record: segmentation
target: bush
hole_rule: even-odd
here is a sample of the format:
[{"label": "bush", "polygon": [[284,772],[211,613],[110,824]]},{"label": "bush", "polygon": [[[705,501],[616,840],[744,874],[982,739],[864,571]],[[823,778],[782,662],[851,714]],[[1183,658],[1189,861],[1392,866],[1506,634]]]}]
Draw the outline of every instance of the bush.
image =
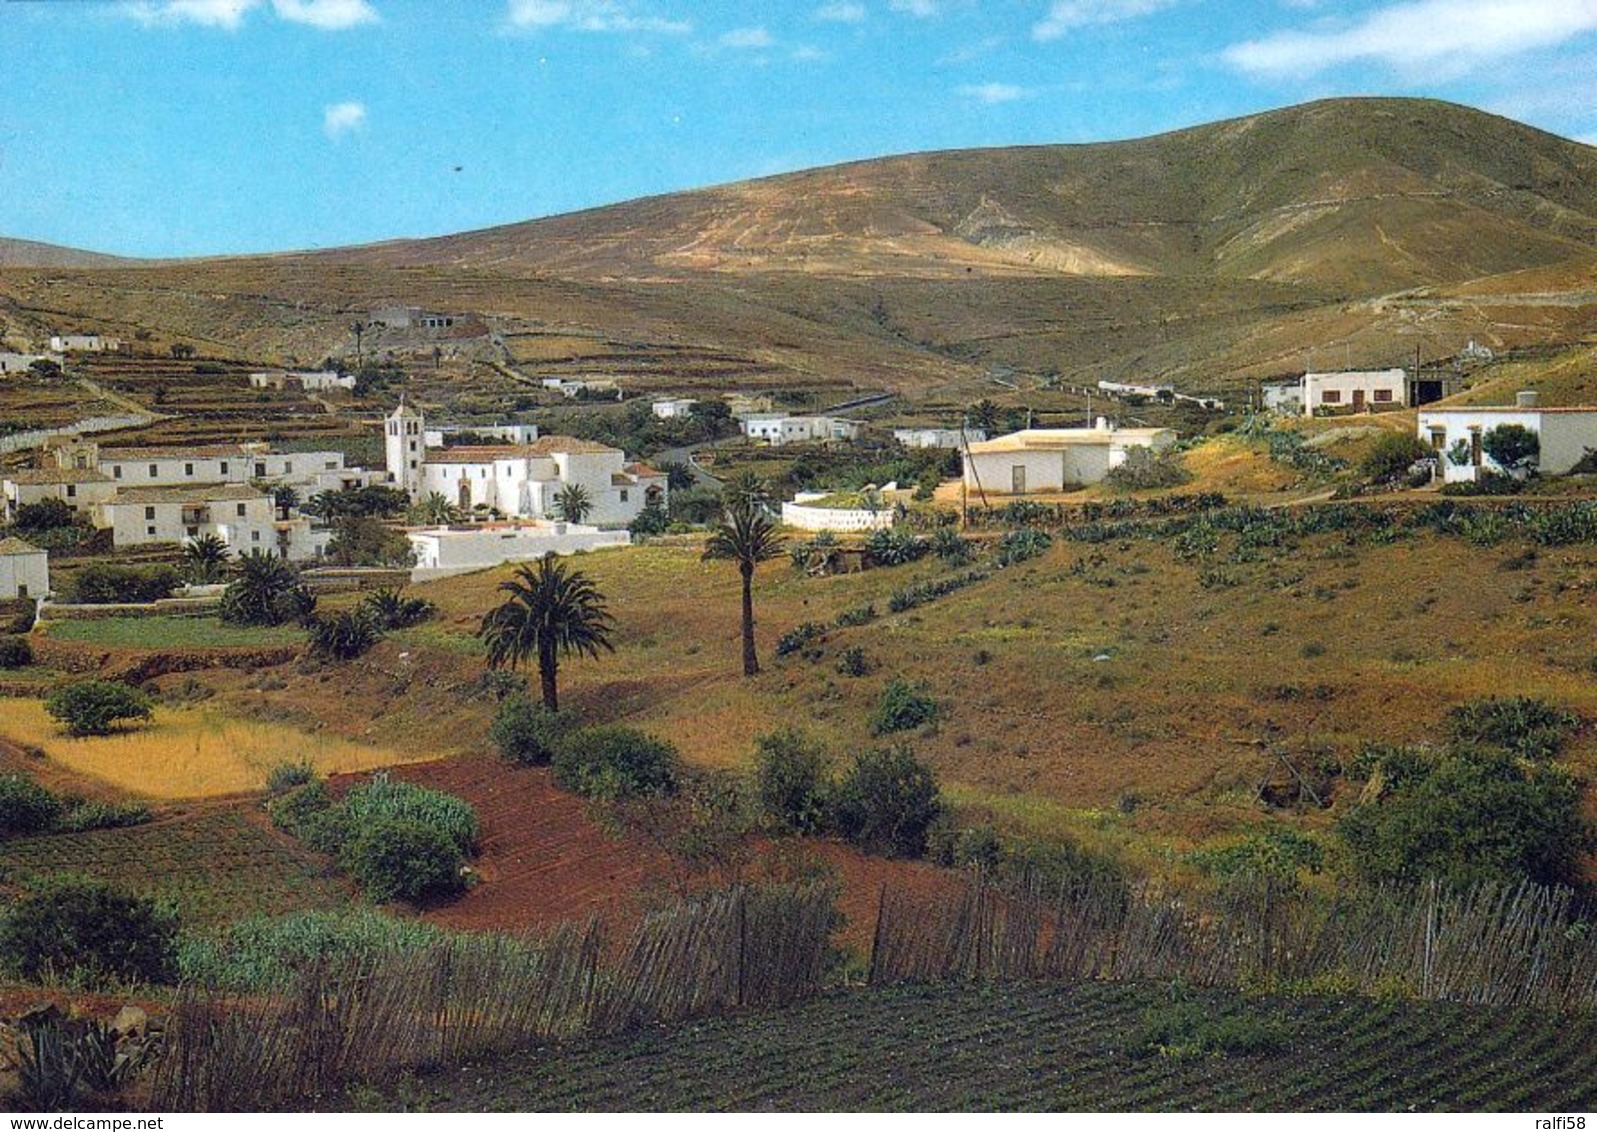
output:
[{"label": "bush", "polygon": [[546,765],[551,761],[560,740],[572,727],[569,717],[550,711],[540,702],[536,702],[523,693],[513,693],[502,700],[490,728],[490,736],[503,758],[520,765]]},{"label": "bush", "polygon": [[397,899],[420,902],[452,896],[463,890],[465,858],[460,845],[440,827],[424,821],[399,817],[386,817],[361,825],[341,856],[342,862],[369,898],[380,903]]},{"label": "bush", "polygon": [[52,692],[46,700],[46,711],[65,725],[71,736],[108,735],[117,723],[124,720],[148,720],[152,714],[152,701],[143,692],[116,681],[94,679],[64,686]]},{"label": "bush", "polygon": [[886,688],[871,721],[872,733],[879,735],[917,728],[934,720],[939,712],[936,702],[922,690],[900,679],[893,679]]},{"label": "bush", "polygon": [[1426,763],[1411,759],[1384,798],[1358,806],[1338,821],[1336,828],[1357,871],[1371,881],[1413,883],[1429,877],[1460,883],[1492,882],[1576,886],[1581,882],[1580,858],[1593,844],[1592,830],[1583,816],[1579,785],[1557,766],[1527,766],[1505,752],[1479,748],[1458,750]]},{"label": "bush", "polygon": [[76,517],[72,507],[62,499],[48,498],[29,504],[23,504],[17,507],[13,520],[13,528],[23,536],[37,535],[43,532],[73,525]]},{"label": "bush", "polygon": [[1116,491],[1154,490],[1180,486],[1193,478],[1184,466],[1181,454],[1174,449],[1166,449],[1156,453],[1147,448],[1133,448],[1128,452],[1125,462],[1109,471],[1104,478],[1104,483]]},{"label": "bush", "polygon": [[1000,538],[996,558],[997,564],[1003,568],[1038,556],[1045,552],[1052,544],[1052,537],[1045,531],[1033,529],[1023,529],[1005,532]]},{"label": "bush", "polygon": [[781,635],[776,643],[775,650],[776,656],[781,657],[804,651],[806,647],[813,642],[823,640],[826,632],[826,626],[816,621],[805,622]]},{"label": "bush", "polygon": [[97,829],[123,828],[143,824],[152,820],[153,814],[148,806],[136,803],[122,804],[88,801],[80,801],[67,807],[55,826],[56,832],[73,833]]},{"label": "bush", "polygon": [[1536,466],[1540,453],[1539,435],[1534,431],[1519,424],[1505,423],[1487,431],[1481,439],[1482,451],[1496,464],[1510,474],[1528,472]]},{"label": "bush", "polygon": [[635,729],[623,726],[603,726],[580,729],[570,734],[560,743],[552,761],[554,776],[562,786],[580,795],[607,800],[614,800],[641,795],[668,794],[675,792],[677,772],[677,751],[671,744]]},{"label": "bush", "polygon": [[104,563],[87,565],[77,573],[72,586],[74,601],[89,604],[143,604],[169,598],[183,582],[178,570],[169,566],[133,567]]},{"label": "bush", "polygon": [[323,616],[313,616],[310,622],[309,654],[338,661],[348,661],[358,658],[377,644],[383,638],[383,631],[374,616],[365,605],[353,609],[340,611]]},{"label": "bush", "polygon": [[392,588],[382,588],[364,598],[359,607],[365,611],[380,630],[386,632],[410,627],[428,620],[436,611],[436,606],[426,599],[403,596],[399,590]]},{"label": "bush", "polygon": [[799,834],[822,833],[827,826],[832,786],[829,770],[829,755],[823,747],[793,729],[757,737],[755,749],[755,773],[756,795],[760,811],[770,826],[777,832]]},{"label": "bush", "polygon": [[631,522],[628,527],[629,532],[635,537],[655,536],[665,533],[671,522],[670,516],[664,507],[658,504],[649,504]]},{"label": "bush", "polygon": [[350,827],[356,837],[370,827],[392,820],[414,821],[435,829],[448,838],[462,852],[469,852],[476,844],[480,831],[479,819],[471,806],[456,796],[390,778],[385,772],[377,772],[370,780],[351,789],[342,804]]},{"label": "bush", "polygon": [[869,674],[873,667],[862,648],[857,646],[851,646],[842,650],[839,655],[836,670],[839,674],[854,678],[864,677]]},{"label": "bush", "polygon": [[934,773],[902,747],[858,754],[851,770],[837,785],[834,806],[835,823],[845,838],[868,852],[901,857],[921,857],[926,851],[928,829],[943,809],[940,794]]},{"label": "bush", "polygon": [[1361,463],[1360,472],[1367,479],[1378,481],[1391,481],[1405,476],[1412,465],[1433,455],[1432,450],[1416,436],[1406,433],[1390,433],[1383,436],[1374,444]]},{"label": "bush", "polygon": [[1473,700],[1451,708],[1444,720],[1449,738],[1455,743],[1480,744],[1498,748],[1528,759],[1551,759],[1559,753],[1564,743],[1580,726],[1580,717],[1572,712],[1557,708],[1541,700],[1527,697],[1493,698]]},{"label": "bush", "polygon": [[0,669],[14,669],[29,666],[33,661],[33,651],[27,637],[19,636],[0,636]]},{"label": "bush", "polygon": [[47,832],[55,828],[64,811],[63,803],[53,793],[22,773],[0,776],[0,836],[26,835]]},{"label": "bush", "polygon": [[57,879],[17,902],[0,925],[0,955],[20,976],[31,981],[53,978],[99,985],[110,983],[166,983],[175,977],[177,920],[150,901],[119,890],[103,882],[70,877]]},{"label": "bush", "polygon": [[266,781],[266,787],[269,793],[274,796],[281,795],[295,788],[309,784],[315,780],[315,772],[308,762],[280,762],[269,771]]}]

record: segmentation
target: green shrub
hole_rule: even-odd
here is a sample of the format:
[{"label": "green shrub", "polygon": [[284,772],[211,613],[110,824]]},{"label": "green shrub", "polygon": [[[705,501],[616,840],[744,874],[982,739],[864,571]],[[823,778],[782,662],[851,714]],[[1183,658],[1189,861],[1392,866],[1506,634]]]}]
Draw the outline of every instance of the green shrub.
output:
[{"label": "green shrub", "polygon": [[901,857],[919,857],[925,854],[929,827],[943,809],[935,774],[903,747],[862,753],[836,787],[834,803],[834,821],[845,838],[868,852]]},{"label": "green shrub", "polygon": [[34,503],[18,505],[13,520],[13,527],[21,535],[32,538],[45,532],[73,526],[78,519],[69,503],[59,498],[45,498]]},{"label": "green shrub", "polygon": [[418,903],[452,896],[463,890],[465,858],[460,845],[438,825],[410,818],[385,816],[359,823],[340,860],[369,898],[380,903],[398,899]]},{"label": "green shrub", "polygon": [[376,618],[365,605],[353,609],[343,610],[326,615],[314,615],[310,621],[310,635],[309,650],[312,655],[339,661],[353,660],[367,652],[383,638],[383,631]]},{"label": "green shrub", "polygon": [[1005,567],[1039,556],[1052,545],[1052,537],[1045,531],[1033,529],[1024,529],[1005,532],[1000,538],[996,558],[997,565]]},{"label": "green shrub", "polygon": [[799,732],[790,729],[757,737],[755,747],[755,777],[757,801],[763,817],[774,830],[782,833],[811,834],[823,832],[827,825],[832,787],[829,768],[830,757],[822,746]]},{"label": "green shrub", "polygon": [[179,571],[169,566],[132,567],[106,563],[95,563],[80,569],[73,582],[72,593],[76,601],[89,604],[148,603],[170,597],[183,582]]},{"label": "green shrub", "polygon": [[871,720],[872,733],[879,735],[918,728],[935,720],[939,711],[936,701],[921,689],[901,679],[894,678],[886,687]]},{"label": "green shrub", "polygon": [[349,839],[350,829],[347,811],[332,798],[323,782],[312,781],[302,786],[291,789],[268,804],[268,813],[274,824],[316,850],[331,854],[337,854]]},{"label": "green shrub", "polygon": [[1560,752],[1566,740],[1580,727],[1581,719],[1575,713],[1555,707],[1542,700],[1526,697],[1473,699],[1450,709],[1444,721],[1449,739],[1456,743],[1471,743],[1492,746],[1529,759],[1551,759]]},{"label": "green shrub", "polygon": [[802,651],[813,642],[825,639],[826,626],[816,621],[805,622],[783,634],[776,643],[775,652],[778,657],[788,656]]},{"label": "green shrub", "polygon": [[1388,433],[1377,440],[1360,464],[1360,473],[1367,479],[1378,481],[1391,481],[1406,475],[1410,467],[1416,462],[1434,456],[1433,451],[1416,436],[1408,433]]},{"label": "green shrub", "polygon": [[67,806],[56,826],[57,832],[72,833],[96,829],[123,828],[146,823],[152,820],[154,814],[148,806],[136,803],[123,804],[89,801],[85,801]]},{"label": "green shrub", "polygon": [[502,699],[490,728],[490,736],[503,758],[520,765],[547,765],[552,759],[560,740],[573,727],[569,717],[549,710],[540,702],[535,701],[524,693],[514,693]]},{"label": "green shrub", "polygon": [[26,835],[48,832],[54,828],[64,812],[64,805],[53,793],[27,776],[20,774],[0,775],[0,836]]},{"label": "green shrub", "polygon": [[1282,1023],[1274,1019],[1244,1014],[1218,1014],[1208,1005],[1195,1000],[1180,998],[1167,1005],[1147,1010],[1129,1046],[1134,1054],[1178,1059],[1231,1056],[1262,1056],[1281,1052],[1288,1044],[1288,1031]]},{"label": "green shrub", "polygon": [[119,890],[104,882],[67,877],[55,879],[17,902],[0,923],[0,957],[22,977],[31,981],[53,978],[96,985],[113,983],[168,983],[175,977],[176,919],[149,900]]},{"label": "green shrub", "polygon": [[1172,448],[1157,453],[1148,448],[1133,448],[1128,452],[1125,462],[1110,470],[1104,477],[1104,483],[1116,491],[1154,490],[1175,487],[1190,481],[1194,477],[1184,466],[1181,453]]},{"label": "green shrub", "polygon": [[603,726],[580,729],[570,734],[560,743],[552,763],[555,778],[565,788],[584,796],[612,800],[642,795],[669,794],[675,792],[677,775],[677,751],[671,744],[630,727],[620,726]]},{"label": "green shrub", "polygon": [[357,838],[365,829],[393,820],[413,821],[431,827],[445,836],[463,853],[471,852],[480,834],[480,821],[470,805],[456,796],[390,778],[385,772],[378,772],[368,781],[352,788],[346,796],[343,805],[352,833]]},{"label": "green shrub", "polygon": [[29,666],[33,661],[33,650],[27,637],[18,635],[12,636],[0,636],[0,669],[15,669]]},{"label": "green shrub", "polygon": [[435,614],[436,606],[426,599],[403,596],[397,588],[382,588],[362,599],[359,608],[365,610],[379,630],[386,632],[411,627],[427,620]]},{"label": "green shrub", "polygon": [[282,795],[292,789],[309,784],[315,780],[315,771],[307,761],[279,763],[269,771],[266,781],[266,788],[272,796]]},{"label": "green shrub", "polygon": [[1521,424],[1505,423],[1488,430],[1482,437],[1481,446],[1484,453],[1496,464],[1510,474],[1530,471],[1537,465],[1540,453],[1539,434]]},{"label": "green shrub", "polygon": [[873,667],[869,661],[863,649],[857,646],[850,646],[840,652],[836,668],[839,674],[854,678],[859,678],[868,675]]},{"label": "green shrub", "polygon": [[179,942],[178,963],[181,977],[187,981],[242,991],[270,991],[291,984],[308,965],[349,956],[379,958],[431,947],[448,937],[441,929],[416,919],[400,919],[372,909],[359,908],[337,912],[304,911],[278,916],[255,915],[231,923],[215,937],[187,936]]},{"label": "green shrub", "polygon": [[118,681],[94,679],[59,687],[47,697],[45,706],[48,713],[65,725],[68,733],[73,736],[106,735],[111,733],[115,724],[125,720],[149,720],[152,714],[152,700],[142,692]]}]

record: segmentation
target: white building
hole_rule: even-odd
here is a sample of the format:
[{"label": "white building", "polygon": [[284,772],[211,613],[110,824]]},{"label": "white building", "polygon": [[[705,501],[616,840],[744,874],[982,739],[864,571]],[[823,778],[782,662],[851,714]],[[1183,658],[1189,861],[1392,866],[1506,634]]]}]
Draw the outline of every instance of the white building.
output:
[{"label": "white building", "polygon": [[45,360],[60,362],[61,358],[48,355],[7,352],[0,352],[0,374],[15,374],[28,373],[35,362]]},{"label": "white building", "polygon": [[330,532],[314,530],[309,518],[279,519],[272,497],[248,485],[222,484],[187,487],[142,487],[125,489],[95,508],[95,525],[112,531],[113,544],[118,548],[156,543],[177,543],[211,534],[220,539],[234,556],[258,550],[299,562],[319,557],[330,538]]},{"label": "white building", "polygon": [[1304,415],[1303,378],[1265,383],[1261,385],[1261,394],[1262,408],[1266,411],[1283,415]]},{"label": "white building", "polygon": [[484,425],[465,425],[451,424],[429,425],[423,430],[424,448],[442,448],[462,434],[468,434],[481,440],[512,444],[525,444],[538,440],[539,430],[536,424],[512,424],[497,423]]},{"label": "white building", "polygon": [[119,339],[105,337],[95,334],[53,335],[50,340],[50,350],[54,353],[60,354],[72,351],[81,352],[115,352],[121,349],[122,344]]},{"label": "white building", "polygon": [[35,547],[19,538],[0,538],[0,599],[40,598],[49,594],[48,555],[46,551]]},{"label": "white building", "polygon": [[612,379],[574,379],[544,378],[542,382],[543,387],[558,392],[568,398],[575,398],[584,393],[614,395],[617,400],[621,400],[621,389],[618,382]]},{"label": "white building", "polygon": [[353,391],[357,380],[353,374],[342,374],[332,370],[319,371],[274,371],[251,373],[250,378],[252,387],[265,389],[292,390],[302,390],[308,392],[321,392],[337,390]]},{"label": "white building", "polygon": [[108,447],[97,449],[95,465],[119,486],[186,486],[202,484],[244,484],[258,480],[321,491],[331,484],[360,483],[363,470],[346,468],[344,452],[336,450],[289,453],[272,451],[267,444],[253,443],[164,447]]},{"label": "white building", "polygon": [[569,484],[582,487],[592,508],[587,518],[601,527],[626,526],[652,502],[665,505],[667,497],[667,475],[641,464],[627,463],[624,452],[596,442],[561,436],[544,436],[528,444],[488,445],[430,449],[423,446],[425,420],[417,410],[401,404],[385,423],[389,471],[414,501],[437,493],[465,512],[484,510],[508,518],[552,519],[556,513],[556,499]]},{"label": "white building", "polygon": [[1162,450],[1173,445],[1178,437],[1173,430],[1157,428],[1118,428],[1101,418],[1092,429],[1028,429],[970,446],[965,459],[964,480],[966,487],[989,494],[1012,495],[1055,491],[1100,482],[1112,469],[1125,463],[1132,449]]},{"label": "white building", "polygon": [[752,439],[763,440],[774,446],[799,442],[848,440],[859,439],[864,427],[862,422],[844,418],[820,416],[796,416],[772,413],[756,413],[745,416],[741,423],[744,434]]},{"label": "white building", "polygon": [[984,442],[987,438],[985,430],[980,428],[951,429],[927,427],[923,428],[903,428],[893,430],[894,439],[905,447],[914,449],[933,448],[960,449],[966,443]]},{"label": "white building", "polygon": [[1311,417],[1322,407],[1328,411],[1349,409],[1354,412],[1377,411],[1401,407],[1408,402],[1407,375],[1403,369],[1396,368],[1378,371],[1343,371],[1328,373],[1306,373],[1303,378],[1303,414]]},{"label": "white building", "polygon": [[1597,450],[1597,407],[1541,408],[1533,392],[1520,393],[1517,406],[1442,408],[1420,409],[1416,434],[1435,451],[1446,482],[1474,481],[1482,470],[1505,473],[1484,450],[1484,437],[1503,424],[1519,425],[1538,435],[1540,447],[1536,470],[1545,475],[1566,474],[1591,451]]},{"label": "white building", "polygon": [[418,529],[407,532],[416,558],[411,580],[419,581],[490,568],[508,562],[534,560],[550,554],[572,554],[613,546],[630,546],[630,534],[624,530],[601,530],[595,526],[552,521],[535,521]]},{"label": "white building", "polygon": [[0,501],[6,521],[13,521],[18,508],[51,499],[61,500],[74,510],[89,514],[94,506],[111,498],[117,490],[110,477],[94,469],[64,468],[41,468],[10,471],[0,478]]},{"label": "white building", "polygon": [[698,403],[692,399],[665,399],[653,401],[651,408],[654,416],[661,419],[676,419],[687,418],[691,416],[693,407]]}]

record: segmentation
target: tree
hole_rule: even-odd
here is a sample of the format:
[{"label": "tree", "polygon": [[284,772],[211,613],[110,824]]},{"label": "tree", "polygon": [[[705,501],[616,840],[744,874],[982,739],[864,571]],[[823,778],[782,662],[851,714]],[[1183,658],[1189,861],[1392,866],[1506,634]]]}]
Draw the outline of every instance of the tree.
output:
[{"label": "tree", "polygon": [[104,882],[69,876],[56,878],[15,904],[0,925],[0,955],[26,979],[79,979],[95,987],[110,982],[170,983],[176,976],[178,922],[151,900],[121,891]]},{"label": "tree", "polygon": [[446,496],[438,492],[431,492],[411,506],[407,515],[412,522],[430,525],[446,525],[459,522],[462,514],[458,506],[450,502]]},{"label": "tree", "polygon": [[1366,478],[1378,481],[1394,480],[1407,474],[1408,470],[1415,462],[1434,455],[1433,451],[1416,436],[1406,433],[1388,433],[1377,441],[1363,459],[1360,470]]},{"label": "tree", "polygon": [[1482,449],[1489,458],[1506,472],[1516,476],[1534,470],[1539,459],[1540,449],[1539,434],[1521,425],[1508,423],[1489,430],[1482,436]]},{"label": "tree", "polygon": [[34,503],[17,506],[13,520],[13,527],[21,534],[34,534],[74,524],[75,516],[71,506],[60,498],[46,498]]},{"label": "tree", "polygon": [[29,364],[29,372],[35,377],[41,379],[50,379],[59,378],[62,374],[62,366],[51,358],[38,358]]},{"label": "tree", "polygon": [[778,833],[813,834],[823,832],[827,824],[833,786],[830,776],[828,754],[824,747],[796,731],[791,729],[757,737],[755,753],[755,779],[757,800],[762,814]]},{"label": "tree", "polygon": [[263,551],[253,550],[239,560],[239,576],[224,592],[220,608],[220,619],[227,624],[269,626],[308,618],[315,609],[316,599],[300,581],[297,570],[287,562]]},{"label": "tree", "polygon": [[752,596],[752,580],[759,563],[777,557],[782,551],[783,541],[765,508],[749,484],[728,484],[725,497],[730,501],[724,519],[710,535],[703,554],[705,560],[729,560],[737,564],[742,580],[742,631],[744,676],[753,676],[759,672],[754,633],[755,624]]},{"label": "tree", "polygon": [[989,399],[984,398],[968,407],[966,419],[970,427],[984,430],[989,436],[996,432],[999,419],[999,407]]},{"label": "tree", "polygon": [[943,810],[936,774],[904,747],[887,750],[865,751],[856,756],[855,764],[836,788],[835,815],[840,832],[850,841],[869,852],[917,858],[925,853],[928,828]]},{"label": "tree", "polygon": [[592,511],[594,504],[586,488],[579,484],[571,483],[563,486],[556,496],[554,503],[554,510],[559,518],[571,523],[582,523]]},{"label": "tree", "polygon": [[335,521],[335,532],[326,549],[327,558],[337,566],[411,566],[414,561],[414,551],[408,539],[376,518],[345,514]]},{"label": "tree", "polygon": [[286,484],[278,484],[272,490],[274,504],[278,511],[280,519],[288,519],[292,510],[300,505],[301,497],[295,488]]},{"label": "tree", "polygon": [[209,533],[187,539],[183,545],[183,574],[190,583],[199,585],[214,583],[222,576],[228,557],[227,544],[217,535]]},{"label": "tree", "polygon": [[487,643],[489,668],[516,667],[522,662],[534,658],[539,672],[543,705],[551,712],[558,711],[558,667],[561,656],[584,655],[596,658],[600,649],[614,651],[610,636],[614,622],[595,583],[580,571],[573,570],[551,555],[540,559],[535,567],[526,565],[518,567],[513,578],[500,584],[499,590],[509,595],[505,601],[484,616],[477,632]]},{"label": "tree", "polygon": [[66,726],[68,734],[76,737],[112,734],[115,724],[125,720],[147,720],[151,718],[153,705],[149,697],[142,692],[118,681],[93,679],[59,687],[46,699],[46,711]]}]

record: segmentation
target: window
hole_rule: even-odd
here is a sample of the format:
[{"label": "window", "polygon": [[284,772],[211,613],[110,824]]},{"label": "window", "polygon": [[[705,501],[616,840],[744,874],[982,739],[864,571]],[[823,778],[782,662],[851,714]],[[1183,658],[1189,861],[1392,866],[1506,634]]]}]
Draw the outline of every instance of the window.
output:
[{"label": "window", "polygon": [[185,463],[184,468],[184,475],[191,478],[194,474],[194,465],[191,463]]},{"label": "window", "polygon": [[628,489],[622,488],[619,494],[620,502],[627,503],[629,498]]},{"label": "window", "polygon": [[219,471],[222,476],[227,476],[229,473],[229,466],[227,461],[224,460],[219,463]]},{"label": "window", "polygon": [[149,478],[153,479],[158,478],[158,465],[154,463],[148,464],[148,472]]},{"label": "window", "polygon": [[1391,403],[1393,400],[1393,391],[1390,389],[1377,389],[1372,392],[1372,401],[1379,403]]},{"label": "window", "polygon": [[70,484],[66,486],[66,494],[67,498],[76,498],[76,486]]},{"label": "window", "polygon": [[257,530],[251,532],[251,542],[260,543],[260,532]]},{"label": "window", "polygon": [[1329,404],[1341,403],[1341,391],[1332,389],[1322,391],[1322,403]]},{"label": "window", "polygon": [[245,517],[247,513],[247,505],[241,502],[236,505],[236,512],[239,517]]},{"label": "window", "polygon": [[1441,451],[1445,449],[1446,445],[1446,430],[1443,428],[1431,428],[1429,431],[1430,443],[1432,448],[1437,451]]},{"label": "window", "polygon": [[263,462],[257,462],[255,465],[255,473],[256,477],[264,477],[266,474],[266,464]]},{"label": "window", "polygon": [[146,520],[154,520],[156,516],[156,509],[152,506],[148,506],[144,508],[145,512],[144,516]]},{"label": "window", "polygon": [[113,479],[122,479],[122,465],[113,465],[112,467]]},{"label": "window", "polygon": [[152,525],[148,525],[146,529],[147,535],[152,537],[156,535],[156,527]]},{"label": "window", "polygon": [[284,474],[292,474],[292,465],[290,461],[285,460],[283,470]]},{"label": "window", "polygon": [[20,598],[27,598],[30,596],[29,592],[29,588],[27,584],[19,583],[17,586],[17,596]]}]

